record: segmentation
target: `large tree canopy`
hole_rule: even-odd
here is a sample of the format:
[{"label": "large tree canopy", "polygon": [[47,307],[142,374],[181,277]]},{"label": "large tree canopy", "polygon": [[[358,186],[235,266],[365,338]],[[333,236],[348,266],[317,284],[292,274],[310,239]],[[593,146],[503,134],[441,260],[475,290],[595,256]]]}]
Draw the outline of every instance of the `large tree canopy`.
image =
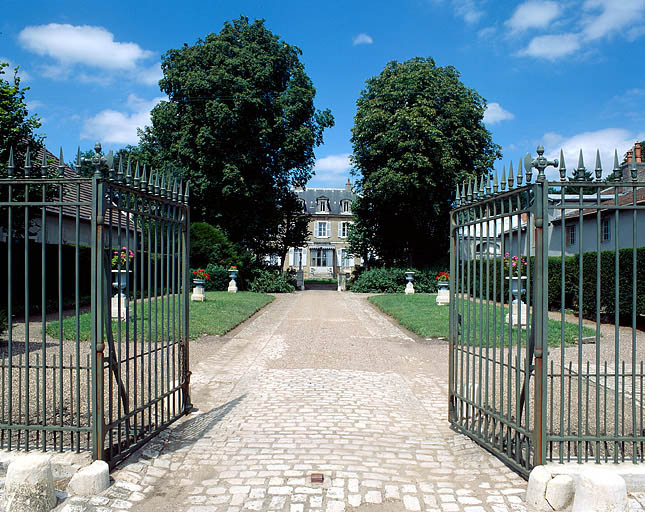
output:
[{"label": "large tree canopy", "polygon": [[387,263],[401,263],[420,266],[445,257],[449,243],[449,211],[456,185],[465,178],[490,172],[494,161],[501,156],[500,147],[492,142],[491,134],[482,123],[487,103],[478,93],[460,82],[458,70],[450,66],[438,68],[432,58],[415,58],[405,62],[389,62],[380,75],[369,79],[357,102],[357,111],[352,131],[353,159],[359,195],[354,206],[357,222],[354,238],[368,238],[355,243],[357,251],[368,246]]},{"label": "large tree canopy", "polygon": [[223,227],[232,241],[240,243],[260,254],[270,252],[285,217],[285,208],[297,203],[286,196],[290,188],[307,182],[313,174],[314,148],[322,143],[324,129],[333,126],[333,118],[329,110],[319,111],[314,108],[315,90],[299,59],[301,50],[283,41],[266,28],[262,19],[250,22],[245,16],[230,23],[226,23],[219,34],[210,34],[192,46],[169,50],[162,58],[163,78],[159,85],[169,98],[152,109],[152,125],[142,132],[140,147],[143,152],[156,155],[153,162],[157,169],[175,165],[182,168],[191,185],[192,218]]},{"label": "large tree canopy", "polygon": [[[24,155],[27,145],[31,144],[32,151],[37,150],[42,141],[42,137],[34,133],[41,125],[39,118],[35,115],[29,116],[25,99],[25,94],[28,89],[20,86],[20,77],[16,68],[11,79],[5,79],[6,69],[9,65],[5,62],[0,62],[0,176],[6,176],[6,171],[9,155],[9,149],[14,148],[14,163],[21,168],[24,163]],[[40,162],[33,162],[35,168],[39,168]]]}]

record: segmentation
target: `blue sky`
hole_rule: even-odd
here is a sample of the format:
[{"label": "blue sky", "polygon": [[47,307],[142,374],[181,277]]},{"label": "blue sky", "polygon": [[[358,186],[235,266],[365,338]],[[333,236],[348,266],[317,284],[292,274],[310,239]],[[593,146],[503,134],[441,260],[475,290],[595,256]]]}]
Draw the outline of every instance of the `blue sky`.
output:
[{"label": "blue sky", "polygon": [[243,15],[265,19],[268,28],[303,51],[302,61],[317,90],[316,103],[319,108],[331,108],[337,125],[325,133],[325,144],[317,149],[316,175],[309,186],[342,186],[349,175],[350,139],[356,100],[367,78],[378,74],[389,60],[403,61],[416,56],[433,57],[439,65],[454,65],[461,73],[462,82],[478,91],[490,104],[484,121],[505,154],[498,166],[518,161],[527,150],[533,154],[538,143],[543,143],[550,157],[564,148],[569,169],[577,162],[577,150],[584,149],[587,167],[593,167],[596,147],[601,149],[605,169],[610,169],[614,147],[622,155],[635,141],[645,139],[645,72],[642,62],[645,51],[645,0],[581,0],[512,2],[496,0],[309,1],[305,0],[170,2],[166,1],[50,2],[4,0],[0,25],[0,59],[20,66],[31,112],[42,116],[47,145],[55,154],[62,145],[68,160],[72,158],[78,145],[87,150],[99,139],[107,149],[117,149],[129,143],[137,144],[136,127],[148,124],[150,108],[163,97],[158,87],[160,54],[221,29],[223,23]]}]

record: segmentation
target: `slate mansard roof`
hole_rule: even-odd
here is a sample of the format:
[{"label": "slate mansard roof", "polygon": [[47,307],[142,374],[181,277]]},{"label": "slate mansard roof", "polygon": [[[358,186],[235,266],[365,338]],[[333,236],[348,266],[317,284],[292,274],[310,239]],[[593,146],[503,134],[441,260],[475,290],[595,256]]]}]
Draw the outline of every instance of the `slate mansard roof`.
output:
[{"label": "slate mansard roof", "polygon": [[347,187],[341,188],[308,188],[304,190],[299,189],[295,190],[296,195],[301,199],[305,201],[306,213],[313,214],[317,212],[317,200],[320,198],[327,198],[329,202],[329,214],[341,214],[342,211],[341,206],[342,201],[347,200],[351,202],[355,199],[356,195],[351,189],[351,187]]}]

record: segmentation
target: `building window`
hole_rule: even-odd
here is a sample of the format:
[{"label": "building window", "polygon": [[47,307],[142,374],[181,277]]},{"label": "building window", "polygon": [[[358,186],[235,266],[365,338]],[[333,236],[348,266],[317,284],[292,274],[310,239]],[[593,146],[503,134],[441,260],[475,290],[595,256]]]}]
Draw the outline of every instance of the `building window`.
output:
[{"label": "building window", "polygon": [[304,200],[300,199],[299,198],[298,202],[300,206],[302,212],[308,213],[307,212],[307,208],[306,203]]},{"label": "building window", "polygon": [[340,222],[339,225],[338,236],[341,238],[346,238],[348,234],[348,232],[349,222]]},{"label": "building window", "polygon": [[328,249],[311,249],[310,252],[311,252],[312,266],[317,267],[324,267],[328,266]]},{"label": "building window", "polygon": [[328,228],[328,222],[325,221],[321,222],[316,222],[315,236],[318,238],[325,238],[329,237]]},{"label": "building window", "polygon": [[317,199],[317,212],[320,213],[328,213],[329,211],[329,201],[326,197],[322,197]]},{"label": "building window", "polygon": [[609,218],[604,218],[602,219],[601,230],[601,238],[602,242],[606,242],[610,241],[610,222]]},{"label": "building window", "polygon": [[351,201],[347,200],[343,200],[341,204],[341,209],[342,213],[351,213]]},{"label": "building window", "polygon": [[294,266],[298,268],[302,266],[302,249],[298,248],[294,248]]},{"label": "building window", "polygon": [[567,246],[574,246],[576,243],[576,226],[574,225],[570,225],[572,226],[567,226],[567,234],[566,238],[567,242]]}]

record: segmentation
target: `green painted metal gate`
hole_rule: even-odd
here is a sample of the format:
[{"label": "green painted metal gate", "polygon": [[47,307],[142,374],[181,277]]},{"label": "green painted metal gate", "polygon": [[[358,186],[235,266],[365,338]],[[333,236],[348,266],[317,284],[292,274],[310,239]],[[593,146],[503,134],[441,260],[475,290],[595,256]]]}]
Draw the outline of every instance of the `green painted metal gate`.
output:
[{"label": "green painted metal gate", "polygon": [[81,163],[80,152],[75,166],[91,163],[93,176],[81,178],[64,164],[62,150],[59,160],[42,148],[33,163],[28,148],[22,169],[15,167],[12,151],[6,178],[0,179],[0,260],[7,264],[1,278],[7,286],[0,302],[0,318],[8,320],[0,348],[0,449],[93,451],[93,455],[113,465],[190,409],[188,352],[189,290],[189,221],[188,192],[177,179],[120,161],[115,169],[113,155],[103,156],[97,143],[93,160]]},{"label": "green painted metal gate", "polygon": [[[527,155],[514,174],[512,163],[507,170],[458,187],[455,206],[451,213],[451,273],[449,418],[454,428],[474,439],[524,476],[536,465],[551,461],[642,462],[645,455],[645,430],[642,403],[644,381],[645,331],[645,167],[637,145],[620,166],[616,153],[610,181],[603,181],[600,154],[596,153],[595,179],[584,167],[582,151],[572,177],[567,179],[564,158],[548,162],[540,145],[536,159]],[[558,168],[560,181],[547,180],[547,167]],[[535,169],[538,181],[531,184]]]}]

